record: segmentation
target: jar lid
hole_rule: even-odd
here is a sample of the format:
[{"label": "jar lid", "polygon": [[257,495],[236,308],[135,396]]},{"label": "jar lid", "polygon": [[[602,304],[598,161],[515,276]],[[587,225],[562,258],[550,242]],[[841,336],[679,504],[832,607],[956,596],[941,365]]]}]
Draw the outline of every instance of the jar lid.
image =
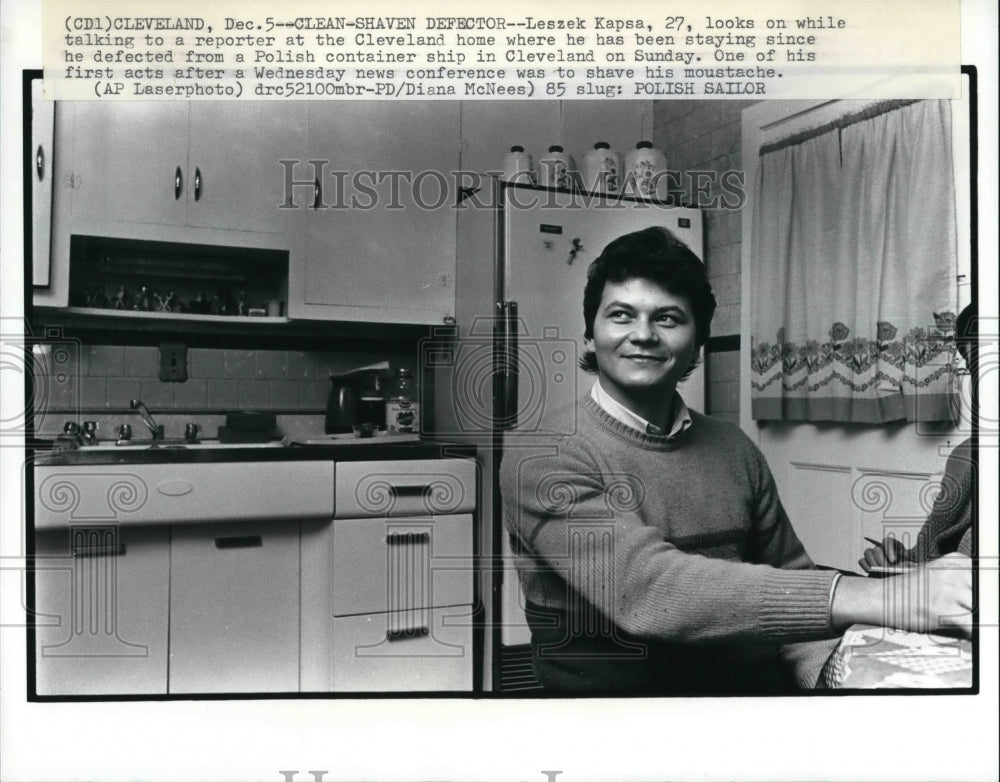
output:
[{"label": "jar lid", "polygon": [[523,146],[519,145],[514,145],[510,147],[510,152],[515,153],[523,153],[525,150]]},{"label": "jar lid", "polygon": [[551,145],[548,150],[551,153],[561,153],[564,151],[562,145]]},{"label": "jar lid", "polygon": [[610,149],[609,143],[605,141],[599,141],[594,144],[594,149]]},{"label": "jar lid", "polygon": [[635,145],[637,149],[652,149],[652,142],[644,140],[639,142]]}]

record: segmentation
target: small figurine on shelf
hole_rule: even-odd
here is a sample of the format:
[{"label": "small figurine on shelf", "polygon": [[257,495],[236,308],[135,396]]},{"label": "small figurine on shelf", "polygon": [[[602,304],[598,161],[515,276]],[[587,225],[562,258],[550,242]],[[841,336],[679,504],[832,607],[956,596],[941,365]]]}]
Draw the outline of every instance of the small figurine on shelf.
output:
[{"label": "small figurine on shelf", "polygon": [[155,295],[157,300],[158,310],[162,312],[170,312],[174,311],[174,306],[175,292],[171,290],[164,294],[161,295],[158,291]]},{"label": "small figurine on shelf", "polygon": [[148,286],[142,285],[136,295],[133,309],[139,311],[151,311],[151,298]]},{"label": "small figurine on shelf", "polygon": [[109,305],[112,309],[121,310],[127,309],[127,293],[124,285],[119,285],[119,286],[115,294],[111,297]]},{"label": "small figurine on shelf", "polygon": [[107,300],[102,287],[99,283],[94,282],[87,285],[84,291],[84,307],[101,308],[106,306]]},{"label": "small figurine on shelf", "polygon": [[237,308],[237,315],[242,316],[248,316],[248,306],[246,298],[247,295],[245,290],[241,290],[238,295]]}]

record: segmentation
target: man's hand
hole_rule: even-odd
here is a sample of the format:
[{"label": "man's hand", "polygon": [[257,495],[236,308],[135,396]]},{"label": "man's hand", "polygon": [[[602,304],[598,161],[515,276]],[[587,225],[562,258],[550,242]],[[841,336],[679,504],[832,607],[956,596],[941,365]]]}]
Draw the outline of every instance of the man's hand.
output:
[{"label": "man's hand", "polygon": [[894,537],[886,537],[881,543],[865,550],[863,558],[859,560],[859,564],[864,571],[868,572],[874,567],[885,567],[895,565],[905,559],[906,547]]},{"label": "man's hand", "polygon": [[919,565],[902,575],[877,580],[854,577],[841,577],[834,594],[830,615],[835,628],[843,629],[854,623],[878,625],[925,633],[943,629],[956,629],[967,637],[972,633],[972,563],[969,557],[956,553]]}]

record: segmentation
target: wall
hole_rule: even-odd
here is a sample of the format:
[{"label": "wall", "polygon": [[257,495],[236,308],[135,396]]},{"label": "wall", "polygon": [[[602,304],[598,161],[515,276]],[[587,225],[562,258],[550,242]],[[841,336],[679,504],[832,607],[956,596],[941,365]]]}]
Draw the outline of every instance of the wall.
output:
[{"label": "wall", "polygon": [[387,360],[392,368],[416,368],[416,352],[363,350],[247,350],[193,347],[188,349],[188,379],[181,383],[159,381],[159,349],[155,346],[94,344],[85,346],[70,340],[55,343],[44,355],[35,358],[46,362],[35,388],[36,430],[41,437],[61,432],[65,421],[97,420],[102,438],[114,438],[119,423],[132,423],[134,436],[144,438],[147,434],[138,416],[128,407],[131,398],[141,399],[165,427],[167,437],[180,437],[187,421],[199,423],[205,436],[215,436],[215,427],[223,423],[225,412],[240,410],[272,411],[283,415],[283,434],[294,434],[311,425],[313,434],[321,433],[329,385],[328,375]]},{"label": "wall", "polygon": [[[729,208],[723,201],[735,202],[731,187],[725,188],[721,176],[728,171],[742,171],[741,150],[741,113],[752,101],[704,101],[668,100],[654,103],[654,146],[666,151],[669,170],[683,172],[705,171],[714,174],[711,190],[694,205],[705,207],[705,260],[718,305],[712,325],[712,338],[739,335],[741,314],[741,212],[739,208]],[[726,340],[706,353],[707,412],[739,424],[739,344],[734,340]]]}]

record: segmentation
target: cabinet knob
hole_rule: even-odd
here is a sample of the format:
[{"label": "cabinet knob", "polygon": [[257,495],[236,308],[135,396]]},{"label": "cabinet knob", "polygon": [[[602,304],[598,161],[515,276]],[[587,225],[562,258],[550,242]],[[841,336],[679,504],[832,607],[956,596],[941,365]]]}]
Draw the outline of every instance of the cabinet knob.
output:
[{"label": "cabinet knob", "polygon": [[179,199],[182,192],[183,180],[182,171],[179,165],[175,172],[174,184],[175,200]]},{"label": "cabinet knob", "polygon": [[39,181],[43,180],[44,172],[44,152],[43,147],[39,145],[36,152],[36,171]]},{"label": "cabinet knob", "polygon": [[200,169],[196,167],[195,171],[194,192],[195,199],[196,201],[200,200],[201,191],[202,183],[202,179]]}]

